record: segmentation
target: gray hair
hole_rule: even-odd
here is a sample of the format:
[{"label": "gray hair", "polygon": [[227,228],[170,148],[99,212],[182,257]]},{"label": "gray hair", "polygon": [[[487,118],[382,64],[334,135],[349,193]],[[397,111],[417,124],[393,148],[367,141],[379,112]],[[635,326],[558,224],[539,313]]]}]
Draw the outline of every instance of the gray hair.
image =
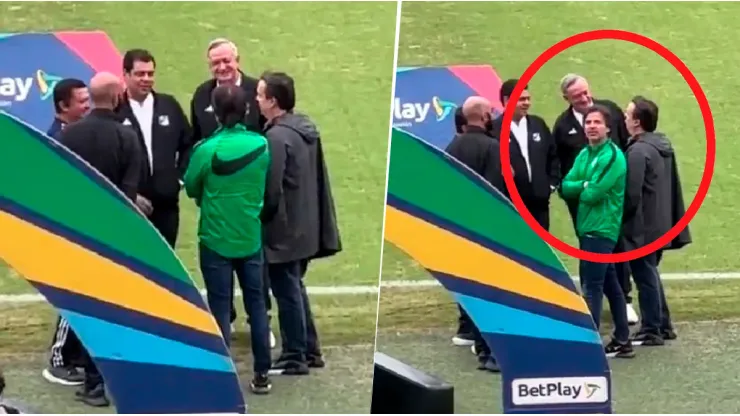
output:
[{"label": "gray hair", "polygon": [[209,42],[206,52],[208,54],[213,49],[223,45],[228,45],[233,52],[235,57],[238,59],[239,55],[237,46],[233,42],[226,38],[218,38]]},{"label": "gray hair", "polygon": [[582,80],[587,83],[587,80],[582,76],[577,74],[569,73],[562,78],[560,82],[560,88],[562,95],[566,95],[569,88],[578,81]]}]

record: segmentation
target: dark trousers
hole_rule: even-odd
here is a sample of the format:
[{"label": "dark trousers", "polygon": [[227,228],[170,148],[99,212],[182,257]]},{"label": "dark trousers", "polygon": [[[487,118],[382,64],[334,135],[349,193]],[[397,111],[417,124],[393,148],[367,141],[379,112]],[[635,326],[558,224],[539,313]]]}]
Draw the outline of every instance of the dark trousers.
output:
[{"label": "dark trousers", "polygon": [[[613,263],[598,263],[581,260],[579,264],[579,274],[584,297],[588,306],[597,329],[600,327],[601,315],[604,295],[608,300],[615,327],[614,338],[620,342],[626,342],[629,338],[629,330],[626,307],[626,302],[616,274],[616,270]],[[615,242],[605,238],[587,235],[580,238],[580,248],[585,251],[603,254],[614,253]]]},{"label": "dark trousers", "polygon": [[641,319],[641,325],[640,332],[648,333],[659,335],[663,319],[662,316],[663,303],[665,298],[657,269],[657,255],[653,253],[644,257],[633,260],[629,262],[633,277],[638,290],[638,296]]},{"label": "dark trousers", "polygon": [[[625,297],[627,303],[630,304],[634,301],[630,295],[632,290],[631,275],[631,271],[629,266],[629,262],[622,262],[620,263],[615,263],[615,266],[617,277]],[[614,251],[616,253],[621,253],[625,252],[625,250],[623,238],[620,237],[619,241],[618,241]]]},{"label": "dark trousers", "polygon": [[173,249],[175,248],[179,229],[179,207],[176,205],[161,205],[155,205],[152,213],[148,218],[152,225],[157,229],[167,242]]},{"label": "dark trousers", "polygon": [[549,231],[550,220],[549,215],[549,206],[532,206],[528,208],[532,216],[533,216],[540,226]]},{"label": "dark trousers", "polygon": [[459,315],[458,322],[458,327],[457,334],[461,335],[464,334],[474,334],[475,326],[466,311],[458,304]]},{"label": "dark trousers", "polygon": [[[620,263],[615,263],[614,266],[618,281],[625,297],[626,303],[631,304],[632,302],[632,297],[630,296],[632,288],[630,277],[630,272],[629,263],[625,262]],[[572,222],[575,231],[577,236],[577,213],[579,201],[577,200],[567,200],[566,203]],[[614,252],[617,253],[624,252],[624,244],[621,236],[615,247]]]},{"label": "dark trousers", "polygon": [[308,261],[303,260],[283,263],[268,264],[270,284],[278,307],[278,317],[281,331],[282,347],[281,361],[289,361],[306,362],[312,355],[321,356],[320,344],[303,278],[307,269]]},{"label": "dark trousers", "polygon": [[262,278],[264,264],[262,251],[250,256],[239,258],[227,258],[210,249],[201,243],[199,247],[201,269],[206,288],[209,307],[221,331],[227,346],[230,346],[230,315],[234,298],[234,274],[237,279],[242,290],[244,306],[249,318],[250,331],[255,373],[266,373],[271,366],[268,317],[263,295],[264,291]]},{"label": "dark trousers", "polygon": [[[270,285],[269,274],[267,266],[263,267],[263,280],[264,300],[268,313],[268,325],[271,318],[269,313],[272,308],[272,300],[270,296]],[[231,323],[235,322],[237,317],[237,313],[233,302],[232,304],[230,315],[230,321]]]},{"label": "dark trousers", "polygon": [[64,367],[73,365],[83,362],[84,348],[67,320],[60,316],[57,318],[56,330],[51,344],[50,365],[53,367]]},{"label": "dark trousers", "polygon": [[103,378],[96,365],[86,348],[82,348],[82,362],[84,370],[84,377],[85,375],[84,386],[85,390],[91,390],[104,382]]},{"label": "dark trousers", "polygon": [[[673,329],[672,321],[662,281],[659,270],[658,269],[659,285],[659,290],[661,302],[661,329],[664,331],[672,331]],[[658,268],[662,259],[663,249],[656,251],[655,255],[656,257],[656,269]]]}]

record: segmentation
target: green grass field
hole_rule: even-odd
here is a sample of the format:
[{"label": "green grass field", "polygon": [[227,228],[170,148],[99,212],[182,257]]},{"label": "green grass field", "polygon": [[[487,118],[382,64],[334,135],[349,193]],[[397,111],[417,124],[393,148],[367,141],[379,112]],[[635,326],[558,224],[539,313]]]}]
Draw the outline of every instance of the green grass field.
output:
[{"label": "green grass field", "polygon": [[[740,10],[739,3],[612,2],[606,3],[514,3],[506,2],[407,4],[403,4],[397,65],[490,64],[502,79],[518,78],[540,53],[564,38],[588,30],[609,28],[634,31],[660,42],[683,60],[701,84],[713,110],[717,136],[717,158],[713,182],[707,198],[690,226],[695,243],[680,252],[668,253],[660,269],[667,273],[739,271],[740,267],[740,242],[732,226],[740,220],[738,210],[740,177],[734,170],[740,162],[740,152],[736,151],[738,127],[727,115],[740,107],[736,92],[739,81],[726,70],[740,65],[740,52],[725,48],[719,39],[734,39],[740,26],[735,16]],[[638,352],[638,359],[629,365],[615,364],[615,401],[617,412],[654,412],[735,411],[724,391],[716,390],[714,382],[738,367],[729,349],[704,347],[724,344],[726,331],[734,334],[735,325],[696,323],[700,321],[739,318],[740,310],[737,305],[740,281],[672,281],[666,283],[668,300],[677,321],[688,322],[680,327],[681,339],[662,352]],[[687,207],[698,187],[706,156],[704,127],[696,100],[680,74],[660,56],[640,46],[626,42],[603,40],[575,46],[548,62],[529,83],[534,112],[551,124],[567,105],[558,92],[560,77],[572,71],[588,77],[594,97],[611,99],[624,106],[633,95],[642,94],[656,101],[660,107],[660,130],[668,134],[676,148]],[[496,376],[477,374],[473,355],[450,346],[457,316],[451,297],[440,288],[418,289],[383,288],[381,292],[377,348],[455,383],[458,413],[500,412],[500,391],[492,388]],[[384,246],[382,280],[430,279],[418,265],[390,244]],[[564,203],[556,198],[552,205],[551,223],[554,235],[574,246],[576,242]],[[577,260],[560,254],[571,274],[577,272]],[[683,372],[689,359],[698,361],[689,368],[690,376]],[[663,396],[650,404],[646,393]]]},{"label": "green grass field", "polygon": [[[298,109],[313,118],[321,130],[345,250],[334,258],[313,263],[307,278],[308,286],[377,285],[385,182],[389,109],[393,68],[396,4],[392,2],[324,3],[205,3],[195,2],[141,3],[3,2],[0,6],[0,28],[5,32],[64,30],[105,30],[121,51],[139,46],[151,50],[158,62],[156,90],[174,94],[185,109],[196,86],[209,76],[204,51],[209,40],[226,35],[239,46],[243,71],[254,76],[267,69],[284,70],[296,78]],[[377,295],[326,296],[314,298],[319,330],[328,348],[329,368],[306,379],[277,380],[273,395],[249,403],[252,412],[291,413],[366,412],[369,406]],[[13,305],[0,307],[0,362],[17,386],[22,377],[38,381],[53,325],[53,313],[46,305]],[[11,387],[9,393],[35,401],[37,411],[86,411],[74,404],[69,389],[47,389],[45,382],[24,382],[22,387]],[[195,250],[197,211],[191,202],[183,198],[180,236],[176,252],[197,282],[201,280]],[[11,270],[4,268],[0,272],[0,295],[33,293],[33,289]],[[249,352],[243,347],[234,353],[241,367],[246,368]]]}]

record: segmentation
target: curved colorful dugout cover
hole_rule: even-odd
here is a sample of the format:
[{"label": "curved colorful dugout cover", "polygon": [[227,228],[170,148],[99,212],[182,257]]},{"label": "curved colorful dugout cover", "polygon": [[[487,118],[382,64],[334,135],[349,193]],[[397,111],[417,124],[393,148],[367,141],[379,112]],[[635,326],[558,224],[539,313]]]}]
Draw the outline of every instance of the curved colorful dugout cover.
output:
[{"label": "curved colorful dugout cover", "polygon": [[16,34],[0,34],[0,76],[0,109],[12,114],[42,131],[47,131],[53,120],[54,110],[52,95],[53,89],[57,82],[68,77],[80,79],[87,83],[96,72],[106,71],[120,76],[122,71],[121,55],[109,37],[104,32],[94,31],[89,32],[20,33]]},{"label": "curved colorful dugout cover", "polygon": [[393,128],[384,237],[419,262],[447,289],[469,314],[490,347],[502,370],[504,413],[611,413],[611,389],[610,372],[600,337],[585,304],[569,275],[552,249],[531,230],[508,200],[479,176],[447,154],[408,133]]},{"label": "curved colorful dugout cover", "polygon": [[407,131],[441,149],[445,149],[455,134],[454,112],[468,97],[476,95],[482,96],[490,100],[494,107],[494,114],[501,114],[504,109],[499,100],[499,92],[502,81],[490,65],[455,65],[442,67],[398,67],[396,73],[395,95],[393,106],[393,127]]},{"label": "curved colorful dugout cover", "polygon": [[187,271],[160,234],[111,183],[73,153],[17,118],[0,111],[0,177],[5,178],[0,183],[0,257],[37,288],[66,318],[99,367],[120,413],[244,413],[246,409],[235,367],[215,321]]}]

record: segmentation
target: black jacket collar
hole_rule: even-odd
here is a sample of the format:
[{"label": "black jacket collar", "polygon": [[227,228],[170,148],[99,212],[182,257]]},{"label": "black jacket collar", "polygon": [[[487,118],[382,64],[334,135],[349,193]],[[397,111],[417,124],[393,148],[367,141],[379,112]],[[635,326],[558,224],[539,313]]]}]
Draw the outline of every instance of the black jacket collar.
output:
[{"label": "black jacket collar", "polygon": [[120,122],[121,120],[120,118],[114,110],[99,108],[95,108],[90,111],[90,116],[97,118],[109,119]]}]

